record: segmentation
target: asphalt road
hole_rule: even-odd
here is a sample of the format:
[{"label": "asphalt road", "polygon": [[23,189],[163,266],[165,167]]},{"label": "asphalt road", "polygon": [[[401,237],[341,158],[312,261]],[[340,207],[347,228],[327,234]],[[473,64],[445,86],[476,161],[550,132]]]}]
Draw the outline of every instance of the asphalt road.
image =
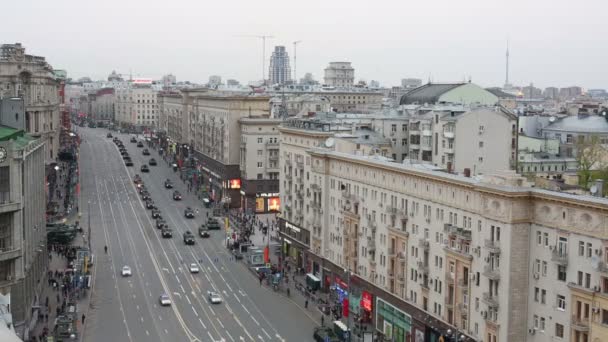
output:
[{"label": "asphalt road", "polygon": [[[209,240],[198,237],[198,227],[205,219],[207,210],[198,203],[178,177],[153,149],[150,156],[142,156],[142,149],[129,142],[129,135],[112,133],[122,140],[134,162],[134,167],[126,167],[112,139],[106,137],[107,129],[78,128],[82,140],[80,157],[81,169],[81,221],[86,231],[90,206],[93,251],[96,255],[95,282],[83,340],[92,342],[149,341],[312,341],[313,328],[317,325],[302,306],[263,287],[243,263],[234,261],[223,244],[225,231],[212,231]],[[149,210],[145,210],[132,180],[135,174],[141,175],[156,205],[173,231],[173,239],[163,239],[155,226]],[[207,289],[220,292],[224,303],[212,305],[206,299]],[[197,236],[195,246],[185,246],[181,236],[188,229]],[[151,173],[140,173],[140,166],[148,161],[151,156],[158,160],[158,166],[151,166]],[[188,206],[198,209],[199,213],[195,219],[185,219],[183,211]],[[159,306],[159,296],[163,293],[169,294],[172,300],[171,307]],[[119,272],[124,265],[131,266],[133,277],[122,277]],[[201,273],[190,274],[188,264],[199,263]],[[176,188],[183,194],[183,201],[173,201],[172,194]],[[165,189],[163,182],[168,178],[174,182],[175,188],[171,190]],[[103,245],[108,245],[108,254],[104,254]]]}]

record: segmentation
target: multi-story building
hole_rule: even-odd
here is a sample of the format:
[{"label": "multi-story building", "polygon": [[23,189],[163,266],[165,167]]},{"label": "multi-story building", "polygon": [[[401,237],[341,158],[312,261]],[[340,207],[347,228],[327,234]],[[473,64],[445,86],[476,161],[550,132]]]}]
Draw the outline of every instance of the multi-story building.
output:
[{"label": "multi-story building", "polygon": [[560,118],[552,118],[549,124],[541,129],[541,135],[546,138],[559,140],[560,144],[560,155],[567,157],[576,157],[578,148],[587,146],[585,144],[593,139],[597,138],[599,143],[603,145],[608,145],[608,120],[602,116],[596,115],[582,115],[578,116],[568,116]]},{"label": "multi-story building", "polygon": [[99,90],[92,96],[90,94],[89,98],[92,100],[91,107],[91,119],[98,121],[103,121],[108,122],[113,121],[114,117],[114,112],[115,98],[114,94],[115,90],[112,88],[104,88]]},{"label": "multi-story building", "polygon": [[211,88],[215,88],[219,87],[222,83],[222,80],[221,76],[217,75],[211,75],[213,76],[209,76],[208,85]]},{"label": "multi-story building", "polygon": [[281,119],[263,118],[246,118],[239,119],[241,130],[240,157],[240,170],[242,183],[241,188],[241,207],[245,212],[255,213],[276,212],[280,210],[279,191],[279,135],[278,126],[282,121]]},{"label": "multi-story building", "polygon": [[114,98],[115,98],[115,120],[123,126],[156,128],[158,124],[158,116],[157,91],[149,84],[144,84],[140,85],[134,84],[130,88],[116,90]]},{"label": "multi-story building", "polygon": [[411,90],[420,87],[422,84],[422,80],[417,78],[406,78],[401,80],[401,87],[405,89],[409,89]]},{"label": "multi-story building", "polygon": [[3,44],[0,48],[0,97],[22,97],[25,101],[25,114],[26,132],[35,137],[40,137],[47,145],[45,159],[48,164],[55,159],[59,151],[60,110],[59,105],[59,84],[51,67],[44,57],[29,55],[25,54],[25,48],[19,43],[14,44]]},{"label": "multi-story building", "polygon": [[177,80],[175,75],[169,74],[162,76],[161,82],[163,86],[163,88],[167,89],[177,84]]},{"label": "multi-story building", "polygon": [[602,341],[608,338],[608,329],[604,323],[608,317],[608,235],[605,230],[608,213],[608,201],[597,197],[575,196],[527,187],[523,179],[510,172],[471,178],[389,162],[373,157],[342,153],[322,147],[330,132],[309,132],[281,127],[280,177],[282,209],[280,233],[288,257],[320,280],[325,291],[334,291],[349,299],[350,310],[393,341],[420,340],[437,340],[450,329],[468,340],[496,342],[507,341],[552,341],[558,339],[577,341]]},{"label": "multi-story building", "polygon": [[351,65],[351,62],[330,62],[328,67],[324,71],[324,83],[328,86],[346,88],[350,88],[354,86],[355,70]]},{"label": "multi-story building", "polygon": [[559,89],[556,87],[548,87],[546,88],[545,88],[542,95],[545,99],[549,99],[554,100],[559,99]]},{"label": "multi-story building", "polygon": [[401,99],[400,104],[405,105],[416,104],[420,105],[429,104],[449,104],[472,105],[481,105],[492,106],[498,103],[498,97],[490,92],[470,82],[468,83],[429,83],[415,89],[405,94]]},{"label": "multi-story building", "polygon": [[270,84],[283,84],[291,82],[291,70],[290,65],[289,56],[284,46],[276,46],[270,58],[269,71],[269,76]]},{"label": "multi-story building", "polygon": [[570,86],[572,87],[560,88],[559,92],[559,96],[561,100],[575,99],[577,97],[581,95],[582,95],[582,88],[577,86]]},{"label": "multi-story building", "polygon": [[309,94],[304,94],[291,93],[287,94],[276,95],[270,99],[271,112],[274,117],[289,116],[304,116],[313,113],[329,112],[331,108],[330,100],[324,96]]},{"label": "multi-story building", "polygon": [[44,139],[36,138],[24,132],[26,124],[24,99],[18,100],[13,98],[1,100],[0,141],[0,296],[5,307],[0,307],[0,316],[10,313],[12,320],[10,327],[23,336],[35,325],[39,306],[41,302],[40,296],[48,264],[46,249],[46,233],[45,150]]}]

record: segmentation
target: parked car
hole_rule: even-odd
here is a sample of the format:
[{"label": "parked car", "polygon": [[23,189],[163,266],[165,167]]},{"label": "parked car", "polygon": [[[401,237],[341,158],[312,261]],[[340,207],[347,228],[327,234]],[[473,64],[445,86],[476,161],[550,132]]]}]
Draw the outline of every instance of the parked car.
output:
[{"label": "parked car", "polygon": [[151,166],[155,166],[157,165],[157,161],[153,158],[151,158],[148,163]]},{"label": "parked car", "polygon": [[149,171],[148,165],[145,164],[141,166],[140,171],[143,173],[148,173]]},{"label": "parked car", "polygon": [[177,201],[182,200],[182,196],[180,192],[176,190],[177,191],[174,191],[173,195],[173,199]]}]

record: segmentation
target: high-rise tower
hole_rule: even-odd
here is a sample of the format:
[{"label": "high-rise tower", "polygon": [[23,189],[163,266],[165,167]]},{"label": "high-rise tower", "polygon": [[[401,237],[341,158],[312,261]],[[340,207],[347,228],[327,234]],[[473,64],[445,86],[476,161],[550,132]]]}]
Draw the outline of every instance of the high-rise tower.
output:
[{"label": "high-rise tower", "polygon": [[512,86],[509,82],[509,41],[507,41],[506,58],[506,69],[504,89],[508,89],[512,88]]},{"label": "high-rise tower", "polygon": [[291,70],[290,65],[289,56],[284,46],[275,46],[275,49],[272,54],[270,60],[269,70],[269,74],[270,84],[283,84],[288,83],[291,79]]}]

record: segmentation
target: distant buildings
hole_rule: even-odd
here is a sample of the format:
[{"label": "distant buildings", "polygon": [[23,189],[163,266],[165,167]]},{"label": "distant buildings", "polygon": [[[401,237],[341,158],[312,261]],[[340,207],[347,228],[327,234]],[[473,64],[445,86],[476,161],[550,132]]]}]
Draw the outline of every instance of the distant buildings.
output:
[{"label": "distant buildings", "polygon": [[169,87],[174,86],[177,84],[177,80],[176,76],[171,74],[167,74],[162,77],[161,82],[163,86],[163,88],[171,88]]},{"label": "distant buildings", "polygon": [[300,80],[300,84],[305,85],[318,85],[318,81],[314,80],[312,73],[305,73],[304,77]]},{"label": "distant buildings", "polygon": [[498,103],[498,97],[492,93],[472,83],[428,83],[407,93],[401,98],[400,103],[402,105],[416,104],[420,105],[429,104],[449,104],[472,105],[479,105],[492,106]]},{"label": "distant buildings", "polygon": [[355,69],[351,66],[351,62],[330,62],[328,67],[325,68],[324,84],[328,86],[345,88],[349,88],[354,86],[355,73]]},{"label": "distant buildings", "polygon": [[240,82],[238,80],[234,79],[229,79],[226,81],[226,85],[230,87],[233,87],[240,86]]},{"label": "distant buildings", "polygon": [[41,138],[46,144],[46,163],[50,163],[55,160],[59,150],[60,110],[59,105],[59,83],[50,64],[42,57],[25,54],[25,48],[19,43],[15,44],[3,44],[0,48],[0,97],[22,97],[25,101],[25,120],[26,132],[35,137]]},{"label": "distant buildings", "polygon": [[104,88],[99,90],[94,94],[89,94],[88,99],[91,103],[91,107],[90,116],[92,120],[99,121],[110,122],[114,120],[115,92],[114,88]]},{"label": "distant buildings", "polygon": [[401,87],[407,90],[415,89],[416,88],[421,86],[422,85],[422,81],[421,79],[413,78],[405,78],[401,80]]},{"label": "distant buildings", "polygon": [[139,85],[134,85],[128,89],[116,90],[114,98],[115,121],[124,127],[142,128],[146,127],[151,128],[157,127],[158,123],[158,114],[157,93],[159,92],[152,88],[150,84],[143,84]]},{"label": "distant buildings", "polygon": [[271,85],[280,84],[285,84],[291,82],[291,70],[290,65],[289,56],[284,46],[275,46],[275,49],[272,53],[270,58],[269,71],[269,79]]},{"label": "distant buildings", "polygon": [[217,75],[211,75],[213,76],[209,76],[208,85],[211,88],[215,88],[219,87],[222,83],[222,80],[221,76]]}]

